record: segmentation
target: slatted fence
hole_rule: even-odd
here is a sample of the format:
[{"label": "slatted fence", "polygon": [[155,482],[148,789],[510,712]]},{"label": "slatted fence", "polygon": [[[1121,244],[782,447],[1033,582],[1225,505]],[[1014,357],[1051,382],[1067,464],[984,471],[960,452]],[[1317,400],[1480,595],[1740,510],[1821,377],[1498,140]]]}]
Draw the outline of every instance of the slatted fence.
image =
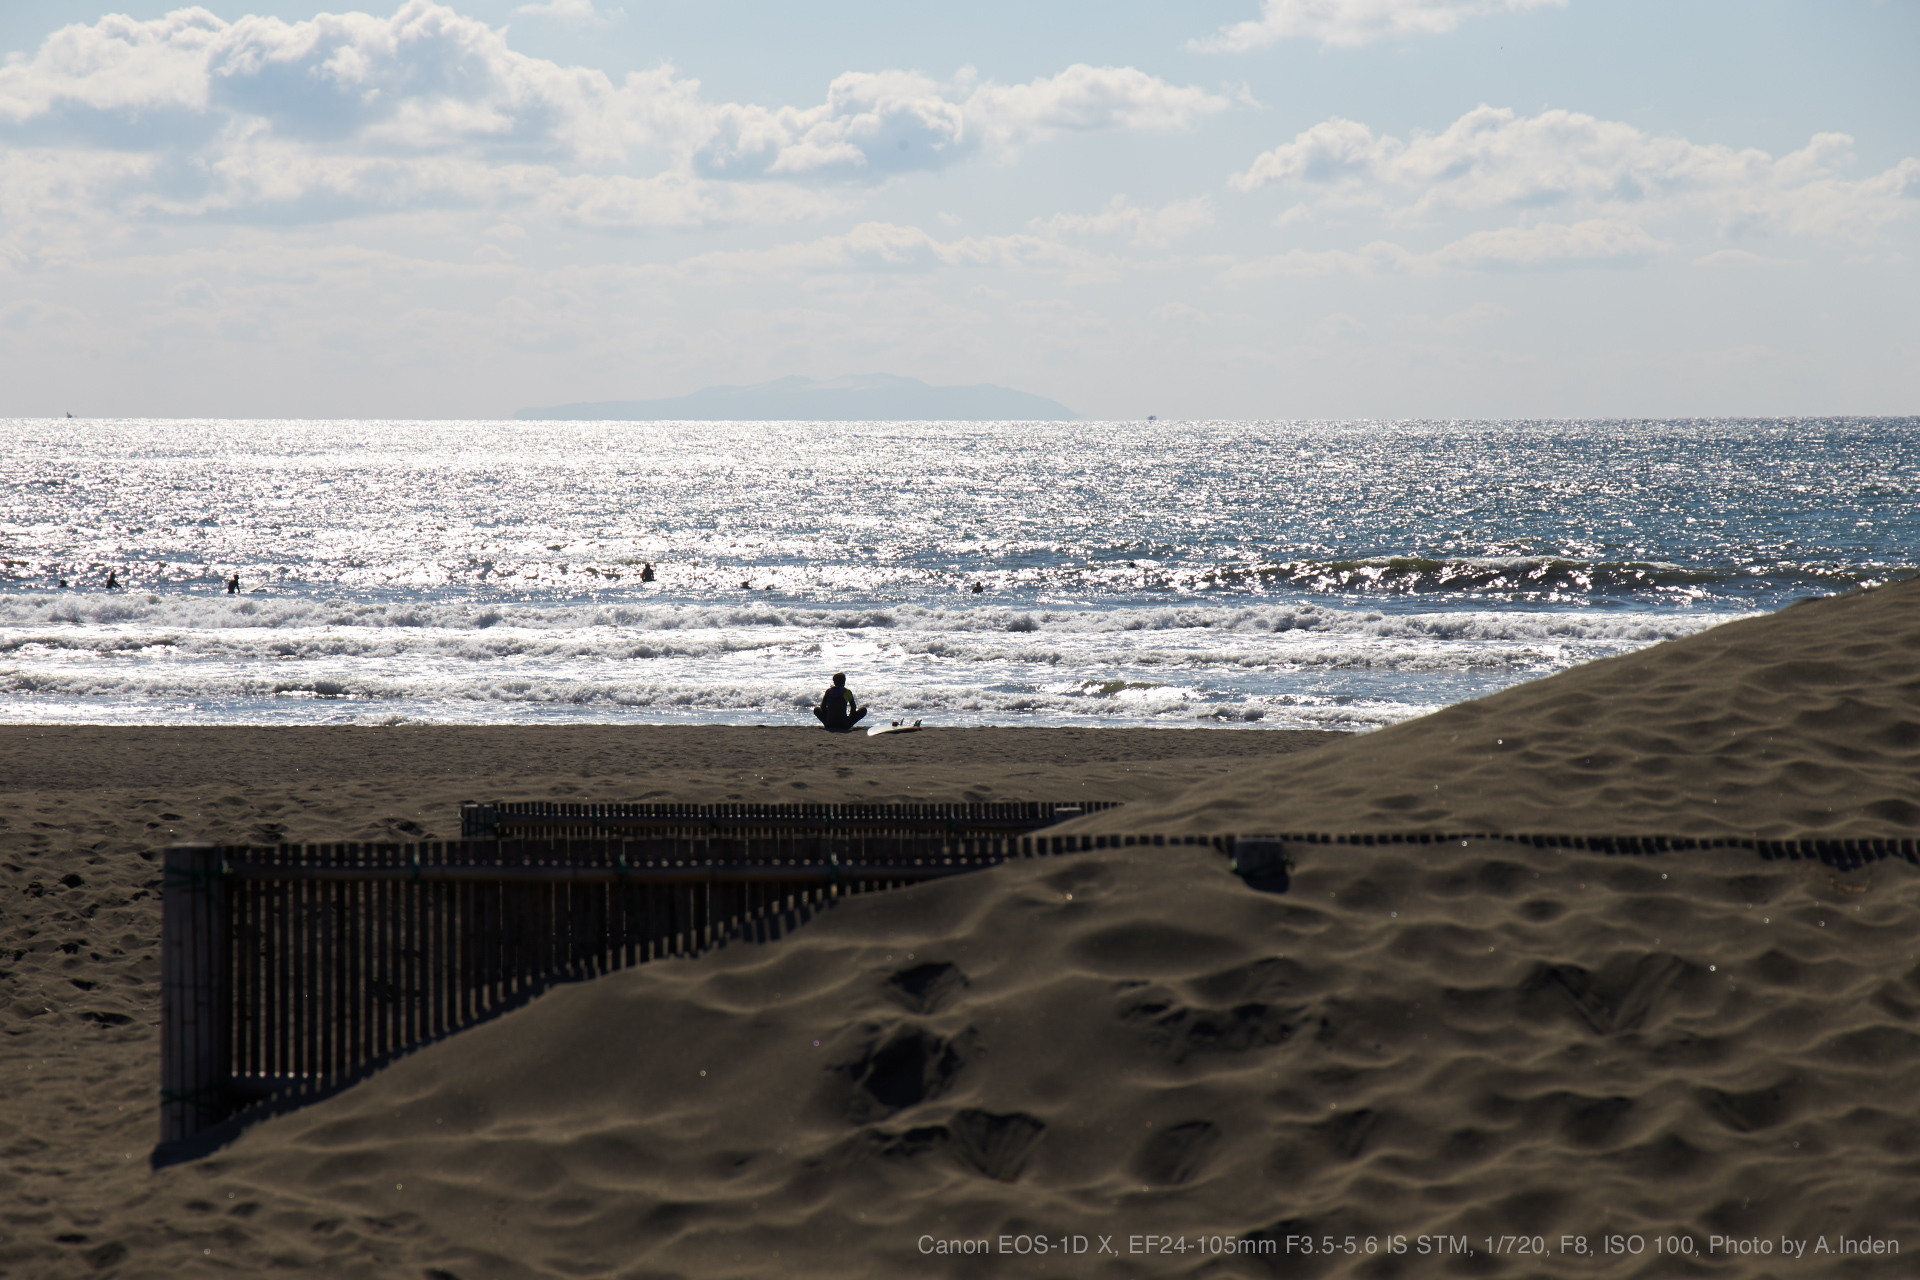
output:
[{"label": "slatted fence", "polygon": [[1714,837],[1633,834],[1619,835],[1394,832],[1359,834],[1298,833],[1239,838],[1243,842],[1256,841],[1263,845],[1348,845],[1357,846],[1426,845],[1471,841],[1493,841],[1614,856],[1643,856],[1715,849],[1739,850],[1753,853],[1765,860],[1813,860],[1840,870],[1856,870],[1878,861],[1899,860],[1920,866],[1920,839],[1905,837],[1774,839],[1730,836]]},{"label": "slatted fence", "polygon": [[[163,882],[162,1020],[162,1129],[156,1164],[190,1157],[217,1145],[224,1122],[258,1103],[281,1109],[326,1095],[412,1048],[498,1015],[559,982],[582,979],[660,957],[693,955],[730,937],[768,941],[836,898],[960,874],[1008,861],[1136,842],[1132,837],[788,835],[784,836],[249,846],[176,845],[166,851]],[[1170,843],[1220,843],[1194,836]]]},{"label": "slatted fence", "polygon": [[500,801],[489,803],[464,803],[461,808],[463,839],[522,838],[601,839],[640,835],[697,837],[724,834],[752,837],[808,832],[860,833],[867,835],[940,834],[950,836],[1019,835],[1087,814],[1116,807],[1119,802],[876,803],[758,804],[618,803]]}]

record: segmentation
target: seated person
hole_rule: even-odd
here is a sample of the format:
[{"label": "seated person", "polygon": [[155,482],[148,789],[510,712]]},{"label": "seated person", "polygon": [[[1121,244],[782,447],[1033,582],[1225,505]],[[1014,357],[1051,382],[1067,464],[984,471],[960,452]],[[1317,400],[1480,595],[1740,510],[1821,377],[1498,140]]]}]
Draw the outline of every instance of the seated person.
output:
[{"label": "seated person", "polygon": [[813,713],[829,731],[848,732],[866,716],[868,708],[855,706],[854,696],[846,687],[846,677],[844,673],[835,673],[832,678],[833,683],[823,696],[821,705],[813,709]]}]

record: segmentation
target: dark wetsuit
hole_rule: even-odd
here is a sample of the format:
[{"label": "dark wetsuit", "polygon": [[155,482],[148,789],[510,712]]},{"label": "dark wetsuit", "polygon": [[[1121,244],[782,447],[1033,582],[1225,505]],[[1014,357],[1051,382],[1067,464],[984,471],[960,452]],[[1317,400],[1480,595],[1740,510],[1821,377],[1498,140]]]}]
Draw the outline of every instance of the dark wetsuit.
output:
[{"label": "dark wetsuit", "polygon": [[821,705],[814,709],[814,714],[829,731],[848,732],[867,715],[867,708],[852,709],[855,702],[850,690],[843,685],[831,685],[823,696]]}]

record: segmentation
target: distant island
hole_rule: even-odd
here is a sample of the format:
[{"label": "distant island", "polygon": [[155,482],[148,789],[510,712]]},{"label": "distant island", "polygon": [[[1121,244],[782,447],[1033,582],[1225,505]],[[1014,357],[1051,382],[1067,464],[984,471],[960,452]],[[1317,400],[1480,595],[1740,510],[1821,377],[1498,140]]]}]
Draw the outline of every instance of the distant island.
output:
[{"label": "distant island", "polygon": [[516,420],[743,421],[793,420],[804,421],[939,421],[1074,420],[1079,416],[1059,402],[1037,395],[988,384],[938,387],[910,377],[870,373],[822,381],[796,375],[761,384],[712,386],[684,396],[653,400],[580,403],[518,410]]}]

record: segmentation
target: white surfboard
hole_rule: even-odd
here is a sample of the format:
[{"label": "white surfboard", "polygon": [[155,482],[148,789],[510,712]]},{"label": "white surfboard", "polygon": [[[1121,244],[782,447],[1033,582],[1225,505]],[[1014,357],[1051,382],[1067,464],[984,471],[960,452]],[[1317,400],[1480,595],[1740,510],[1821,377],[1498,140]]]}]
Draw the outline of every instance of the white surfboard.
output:
[{"label": "white surfboard", "polygon": [[867,732],[868,736],[876,736],[886,734],[916,732],[922,728],[921,722],[917,720],[910,723],[897,721],[885,726],[877,726],[869,728]]}]

